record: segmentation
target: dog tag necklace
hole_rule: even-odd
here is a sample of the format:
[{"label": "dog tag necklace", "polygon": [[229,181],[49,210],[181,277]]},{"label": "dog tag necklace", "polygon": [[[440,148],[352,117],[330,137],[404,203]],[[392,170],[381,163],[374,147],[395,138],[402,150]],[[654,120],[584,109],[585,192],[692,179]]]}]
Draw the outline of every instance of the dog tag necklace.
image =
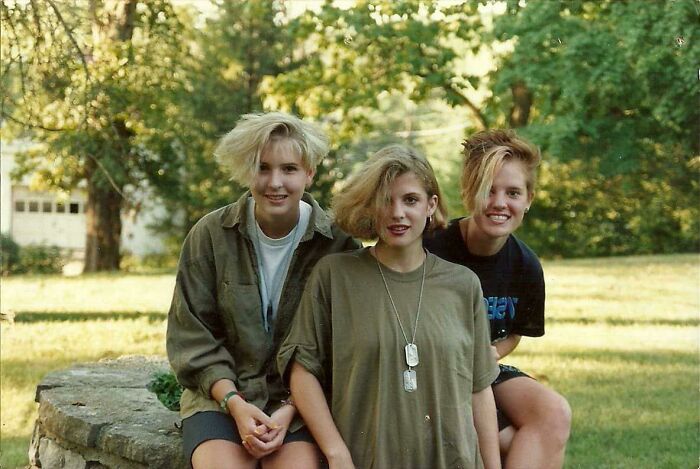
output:
[{"label": "dog tag necklace", "polygon": [[417,345],[415,343],[416,332],[420,315],[420,310],[423,293],[427,259],[427,254],[423,264],[423,270],[417,309],[416,318],[412,335],[411,341],[409,342],[401,321],[394,301],[389,289],[388,284],[383,273],[379,260],[375,257],[376,262],[395,315],[406,343],[404,349],[405,355],[405,359],[408,369],[403,372],[403,383],[405,392],[414,392],[417,388],[417,379],[415,370],[412,368],[419,364],[419,358]]}]

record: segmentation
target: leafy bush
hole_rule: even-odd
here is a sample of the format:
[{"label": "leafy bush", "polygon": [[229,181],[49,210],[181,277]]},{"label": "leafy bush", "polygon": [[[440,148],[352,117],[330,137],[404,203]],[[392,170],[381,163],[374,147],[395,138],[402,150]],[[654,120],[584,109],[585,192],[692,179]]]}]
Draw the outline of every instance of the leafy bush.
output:
[{"label": "leafy bush", "polygon": [[180,399],[183,389],[181,385],[177,381],[174,374],[171,372],[163,372],[155,375],[154,380],[149,384],[148,389],[156,394],[159,400],[164,406],[170,410],[176,411],[180,411]]},{"label": "leafy bush", "polygon": [[58,246],[28,245],[20,248],[19,255],[19,262],[14,273],[50,274],[55,273],[60,273],[65,263],[65,259]]},{"label": "leafy bush", "polygon": [[4,276],[14,272],[14,270],[19,262],[20,258],[19,257],[20,247],[9,235],[1,234],[0,237],[0,252],[1,274]]},{"label": "leafy bush", "polygon": [[21,247],[9,236],[5,235],[0,236],[1,247],[0,255],[2,263],[2,275],[29,273],[36,274],[43,274],[60,273],[65,263],[65,260],[60,248],[54,246],[32,245]]},{"label": "leafy bush", "polygon": [[664,253],[700,252],[700,164],[669,151],[652,167],[644,167],[634,172],[604,176],[600,170],[599,161],[593,158],[588,161],[578,160],[569,162],[543,161],[534,202],[518,234],[538,255],[551,258],[591,257]]},{"label": "leafy bush", "polygon": [[178,256],[167,253],[152,253],[142,256],[138,256],[128,252],[123,252],[120,264],[120,270],[127,272],[148,272],[168,270],[174,270],[177,265]]}]

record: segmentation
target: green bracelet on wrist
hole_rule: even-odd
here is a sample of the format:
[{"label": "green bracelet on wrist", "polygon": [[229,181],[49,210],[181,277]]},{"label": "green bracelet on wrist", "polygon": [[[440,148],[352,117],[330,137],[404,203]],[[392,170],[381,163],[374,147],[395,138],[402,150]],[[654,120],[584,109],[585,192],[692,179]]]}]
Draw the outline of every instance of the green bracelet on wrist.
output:
[{"label": "green bracelet on wrist", "polygon": [[228,392],[220,402],[220,406],[224,411],[228,411],[228,409],[227,404],[230,399],[237,395],[240,396],[245,402],[245,396],[244,398],[243,394],[236,390],[235,390]]}]

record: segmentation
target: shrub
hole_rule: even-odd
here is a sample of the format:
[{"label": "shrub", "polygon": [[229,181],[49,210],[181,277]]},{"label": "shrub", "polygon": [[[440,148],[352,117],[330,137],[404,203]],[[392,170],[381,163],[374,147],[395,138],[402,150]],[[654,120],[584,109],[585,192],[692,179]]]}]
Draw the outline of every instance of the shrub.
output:
[{"label": "shrub", "polygon": [[19,261],[16,270],[12,273],[22,273],[43,274],[60,273],[65,263],[65,261],[60,249],[56,246],[30,245],[19,248]]},{"label": "shrub", "polygon": [[151,253],[140,256],[135,255],[128,251],[124,251],[120,263],[120,270],[127,272],[144,272],[167,271],[173,271],[177,265],[178,257],[167,253]]},{"label": "shrub", "polygon": [[164,406],[170,410],[176,411],[180,411],[180,397],[183,391],[182,387],[177,381],[174,374],[171,372],[156,373],[153,381],[149,384],[148,389],[156,394],[159,400]]},{"label": "shrub", "polygon": [[11,236],[3,234],[0,234],[0,252],[1,274],[4,276],[14,272],[20,260],[19,251],[20,253],[20,246],[13,240]]}]

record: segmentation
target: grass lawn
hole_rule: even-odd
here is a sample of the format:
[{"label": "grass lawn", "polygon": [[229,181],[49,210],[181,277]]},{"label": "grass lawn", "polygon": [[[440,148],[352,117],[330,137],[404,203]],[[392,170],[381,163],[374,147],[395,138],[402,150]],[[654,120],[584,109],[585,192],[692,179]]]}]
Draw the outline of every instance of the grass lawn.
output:
[{"label": "grass lawn", "polygon": [[[543,338],[525,339],[507,362],[521,367],[567,396],[574,411],[573,433],[567,451],[566,468],[695,468],[700,454],[700,410],[698,396],[699,369],[700,255],[673,255],[544,262],[547,285],[547,333]],[[27,450],[37,407],[33,401],[35,386],[45,373],[77,363],[115,357],[125,354],[164,354],[165,319],[174,280],[173,275],[130,275],[122,274],[67,278],[48,276],[2,278],[1,311],[14,316],[14,322],[0,323],[0,467],[10,469],[27,465]]]}]

